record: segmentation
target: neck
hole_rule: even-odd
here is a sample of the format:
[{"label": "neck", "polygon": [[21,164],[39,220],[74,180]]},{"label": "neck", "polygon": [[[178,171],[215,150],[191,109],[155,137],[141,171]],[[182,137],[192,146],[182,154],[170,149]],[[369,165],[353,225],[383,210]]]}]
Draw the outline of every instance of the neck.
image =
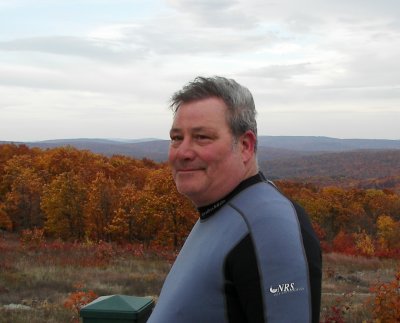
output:
[{"label": "neck", "polygon": [[245,179],[241,182],[228,194],[224,197],[210,204],[203,206],[197,208],[199,212],[201,220],[203,220],[211,216],[226,204],[231,199],[236,195],[248,187],[255,184],[260,182],[265,181],[264,175],[260,172],[254,175],[249,177]]}]

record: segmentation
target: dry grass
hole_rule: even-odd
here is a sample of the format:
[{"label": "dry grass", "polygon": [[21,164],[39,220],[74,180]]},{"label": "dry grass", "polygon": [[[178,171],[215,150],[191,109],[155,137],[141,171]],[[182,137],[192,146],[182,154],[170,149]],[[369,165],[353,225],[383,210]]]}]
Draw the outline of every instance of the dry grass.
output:
[{"label": "dry grass", "polygon": [[[83,284],[87,290],[92,290],[98,295],[118,294],[156,297],[159,293],[164,279],[170,267],[170,263],[161,257],[141,255],[137,255],[131,250],[120,251],[104,246],[97,248],[74,245],[70,246],[61,244],[58,248],[40,248],[31,250],[21,247],[16,236],[8,235],[0,239],[0,322],[28,322],[32,323],[47,322],[71,322],[74,313],[63,307],[64,302],[71,292],[75,292],[77,283]],[[392,280],[399,265],[399,261],[389,260],[371,259],[334,254],[328,254],[324,256],[323,272],[322,319],[331,311],[333,306],[344,307],[349,304],[349,309],[345,315],[346,322],[355,322],[370,321],[371,312],[365,301],[370,297],[370,286],[380,282],[386,282]],[[9,304],[29,305],[29,309],[8,309]]]},{"label": "dry grass", "polygon": [[345,322],[360,322],[367,321],[371,322],[371,307],[367,301],[373,296],[370,291],[370,287],[380,282],[388,282],[394,279],[395,274],[399,268],[400,263],[399,260],[358,257],[332,253],[324,255],[323,264],[322,304],[321,319],[332,311],[332,307],[336,306],[344,310],[344,314]]},{"label": "dry grass", "polygon": [[[36,250],[32,250],[21,248],[15,236],[9,235],[0,240],[0,322],[28,322],[32,323],[41,322],[70,322],[74,314],[62,306],[69,294],[75,292],[77,284],[83,284],[87,290],[93,290],[99,295],[107,295],[118,294],[142,296],[157,296],[167,273],[170,267],[170,263],[161,258],[150,256],[134,256],[132,251],[126,251],[112,255],[107,259],[98,254],[96,255],[88,253],[86,249],[64,250],[56,250],[40,248]],[[9,309],[10,304],[29,306],[29,309]]]}]

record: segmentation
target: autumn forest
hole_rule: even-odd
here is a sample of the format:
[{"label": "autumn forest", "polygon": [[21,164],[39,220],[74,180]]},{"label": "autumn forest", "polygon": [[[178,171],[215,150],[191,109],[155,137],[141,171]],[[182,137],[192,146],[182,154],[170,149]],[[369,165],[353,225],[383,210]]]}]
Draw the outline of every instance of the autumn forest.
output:
[{"label": "autumn forest", "polygon": [[[140,160],[120,155],[108,157],[85,150],[80,150],[70,147],[46,149],[30,148],[24,145],[5,144],[0,146],[0,230],[20,233],[40,230],[46,238],[67,241],[111,241],[121,243],[140,243],[146,246],[161,246],[178,250],[198,216],[193,205],[176,191],[168,166],[145,158]],[[400,258],[400,197],[397,192],[385,189],[344,188],[332,185],[319,186],[311,183],[280,180],[275,183],[288,196],[299,203],[308,211],[325,252],[333,251],[348,254],[394,258]]]}]

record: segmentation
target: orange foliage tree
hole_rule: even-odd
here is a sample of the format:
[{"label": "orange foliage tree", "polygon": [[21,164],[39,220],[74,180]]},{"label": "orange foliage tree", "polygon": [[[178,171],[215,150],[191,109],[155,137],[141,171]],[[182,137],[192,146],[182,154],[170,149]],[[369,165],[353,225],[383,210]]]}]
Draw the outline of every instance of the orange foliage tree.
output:
[{"label": "orange foliage tree", "polygon": [[64,302],[64,307],[72,311],[74,315],[72,319],[73,322],[80,322],[79,315],[81,308],[86,305],[98,298],[98,295],[92,290],[87,290],[82,283],[77,283],[75,286],[76,290],[69,294],[68,298]]},{"label": "orange foliage tree", "polygon": [[108,227],[110,233],[113,240],[120,241],[127,241],[132,242],[139,239],[138,233],[140,225],[141,201],[142,192],[136,189],[135,185],[127,185],[120,189],[116,208],[113,215],[111,222]]},{"label": "orange foliage tree", "polygon": [[79,176],[70,172],[59,174],[49,185],[46,186],[43,194],[41,206],[46,216],[45,229],[48,234],[65,240],[70,239],[82,240],[85,235],[85,230],[83,214],[83,209],[86,199],[86,189]]},{"label": "orange foliage tree", "polygon": [[383,214],[378,217],[377,222],[377,234],[380,248],[382,252],[386,253],[390,253],[400,249],[400,221],[395,221],[392,217]]},{"label": "orange foliage tree", "polygon": [[109,160],[109,165],[115,184],[119,187],[130,186],[134,186],[138,190],[142,190],[146,182],[147,176],[151,169],[144,166],[144,162],[142,161],[136,160],[126,156],[114,155]]},{"label": "orange foliage tree", "polygon": [[32,159],[37,153],[37,151],[29,148],[25,145],[18,145],[11,144],[7,145],[0,145],[0,201],[3,200],[6,194],[10,189],[15,176],[19,174],[23,168],[32,168]]},{"label": "orange foliage tree", "polygon": [[341,230],[335,237],[333,240],[333,251],[341,253],[350,254],[356,254],[356,247],[353,235],[345,232],[346,231]]},{"label": "orange foliage tree", "polygon": [[[63,147],[45,150],[30,148],[24,145],[0,145],[0,228],[19,232],[23,229],[44,228],[46,235],[66,239],[81,240],[88,238],[95,240],[114,240],[155,244],[177,248],[181,245],[197,218],[196,210],[189,201],[177,192],[169,171],[165,164],[155,162],[148,159],[137,160],[127,156],[116,156],[108,157],[72,147]],[[319,187],[313,184],[284,181],[278,181],[278,185],[290,198],[303,206],[310,215],[313,226],[317,229],[321,244],[325,251],[333,250],[350,253],[355,252],[389,257],[400,256],[399,226],[400,220],[400,196],[388,190],[368,189],[345,189],[337,186]]]},{"label": "orange foliage tree", "polygon": [[153,213],[157,214],[161,224],[160,230],[158,233],[158,241],[167,245],[172,245],[175,249],[181,246],[198,216],[198,215],[192,203],[178,192],[175,186],[170,170],[166,167],[152,172],[149,176],[147,184],[147,191],[152,194]]},{"label": "orange foliage tree", "polygon": [[13,224],[13,228],[19,231],[22,230],[35,227],[42,227],[44,222],[43,215],[40,207],[40,203],[43,185],[43,181],[35,171],[30,168],[23,168],[15,177],[11,185],[11,189],[6,195],[4,205],[5,203],[5,210]]},{"label": "orange foliage tree", "polygon": [[378,322],[400,322],[400,270],[398,270],[394,278],[391,282],[378,284],[372,287],[371,290],[374,295],[369,301],[372,305],[373,313],[373,318]]},{"label": "orange foliage tree", "polygon": [[99,172],[94,180],[89,187],[88,192],[88,198],[85,210],[86,229],[88,237],[96,241],[103,240],[110,240],[111,234],[110,226],[112,223],[113,216],[116,209],[117,201],[117,189],[113,179],[106,176],[103,172]]},{"label": "orange foliage tree", "polygon": [[356,247],[358,254],[369,257],[375,255],[375,247],[374,242],[370,235],[369,235],[364,231],[360,233],[353,233],[354,238]]},{"label": "orange foliage tree", "polygon": [[3,206],[0,202],[0,230],[12,231],[13,225],[12,227],[12,222],[8,215],[5,211],[4,208],[4,204]]}]

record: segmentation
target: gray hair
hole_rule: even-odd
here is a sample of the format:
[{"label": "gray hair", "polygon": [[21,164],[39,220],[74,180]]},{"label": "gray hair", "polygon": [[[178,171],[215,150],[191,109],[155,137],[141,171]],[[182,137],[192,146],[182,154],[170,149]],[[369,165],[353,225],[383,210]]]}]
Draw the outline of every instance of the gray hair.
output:
[{"label": "gray hair", "polygon": [[[173,94],[170,106],[175,115],[182,104],[209,98],[212,97],[222,99],[226,105],[228,109],[227,121],[234,138],[237,139],[249,129],[257,136],[256,110],[252,94],[247,88],[239,84],[235,80],[217,76],[208,78],[206,77],[196,77],[193,81],[188,83],[180,90]],[[255,147],[255,152],[257,148],[257,141]]]}]

